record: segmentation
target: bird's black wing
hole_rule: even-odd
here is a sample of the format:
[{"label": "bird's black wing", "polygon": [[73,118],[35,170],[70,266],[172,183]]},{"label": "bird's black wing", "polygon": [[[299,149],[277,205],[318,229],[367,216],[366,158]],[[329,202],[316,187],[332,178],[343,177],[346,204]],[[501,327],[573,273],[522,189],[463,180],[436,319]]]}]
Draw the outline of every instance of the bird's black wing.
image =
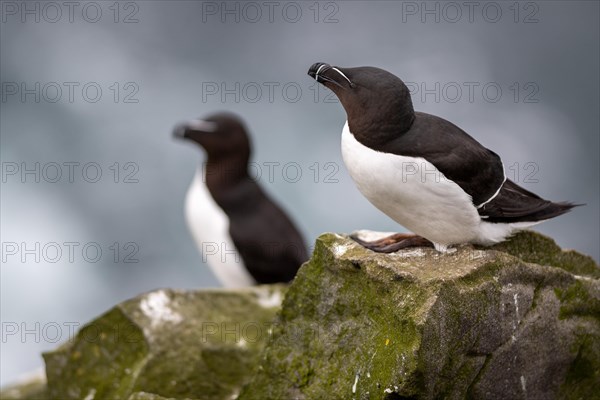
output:
[{"label": "bird's black wing", "polygon": [[480,215],[485,221],[499,223],[532,222],[540,221],[552,218],[565,213],[577,205],[566,202],[557,203],[546,200],[533,193],[528,191],[507,179],[497,196],[483,206],[478,210]]},{"label": "bird's black wing", "polygon": [[240,193],[229,193],[225,206],[230,219],[229,232],[238,252],[242,258],[247,269],[258,283],[266,283],[289,282],[294,278],[298,269],[308,258],[306,246],[299,232],[290,219],[262,190],[255,182],[250,180],[244,185],[235,189]]},{"label": "bird's black wing", "polygon": [[482,145],[457,126],[442,118],[429,114],[417,112],[413,123],[410,129],[384,144],[378,150],[399,155],[423,158],[432,164],[447,178],[459,185],[465,192],[471,196],[474,205],[478,206],[488,200],[499,190],[505,179],[504,170],[500,157],[495,153]]},{"label": "bird's black wing", "polygon": [[447,178],[453,181],[472,197],[473,204],[478,207],[478,213],[485,221],[509,223],[520,222],[535,222],[555,217],[568,211],[577,205],[565,202],[557,203],[546,200],[506,179],[500,156],[482,145],[457,126],[439,117],[423,113],[415,113],[416,117],[411,129],[391,142],[392,146],[386,146],[386,151],[401,155],[424,158],[435,166]]}]

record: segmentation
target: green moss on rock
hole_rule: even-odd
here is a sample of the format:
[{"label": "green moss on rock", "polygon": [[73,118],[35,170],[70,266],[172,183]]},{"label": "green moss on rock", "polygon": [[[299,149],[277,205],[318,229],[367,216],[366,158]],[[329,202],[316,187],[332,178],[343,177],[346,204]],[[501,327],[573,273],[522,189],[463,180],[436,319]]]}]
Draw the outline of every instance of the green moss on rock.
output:
[{"label": "green moss on rock", "polygon": [[[312,260],[302,267],[287,294],[256,376],[240,395],[239,399],[399,399],[472,398],[485,399],[508,398],[555,398],[579,382],[589,383],[597,374],[581,375],[583,370],[599,371],[600,363],[594,341],[582,341],[581,337],[595,337],[600,334],[600,326],[595,304],[600,298],[599,281],[593,278],[598,267],[586,257],[573,252],[566,255],[551,241],[534,232],[516,236],[503,247],[497,246],[490,250],[461,245],[453,254],[440,254],[431,249],[408,249],[392,254],[374,254],[341,235],[325,234],[318,238]],[[597,394],[588,383],[577,392],[585,398]]]},{"label": "green moss on rock", "polygon": [[284,287],[276,285],[240,290],[179,291],[159,290],[125,301],[82,328],[72,341],[45,355],[47,380],[30,381],[1,391],[2,399],[96,399],[151,400],[236,399],[244,400],[317,399],[528,399],[589,399],[600,393],[600,268],[592,259],[572,251],[563,251],[550,239],[533,232],[522,232],[508,241],[489,248],[461,246],[452,254],[441,254],[429,248],[408,249],[392,254],[378,254],[368,251],[343,235],[327,234],[318,237],[312,259],[302,267],[282,302]]},{"label": "green moss on rock", "polygon": [[26,378],[20,382],[14,384],[3,388],[0,392],[0,399],[5,400],[50,400],[47,390],[45,375],[36,373],[33,376]]},{"label": "green moss on rock", "polygon": [[120,304],[81,329],[73,340],[55,351],[44,354],[50,397],[58,399],[126,399],[133,395],[133,399],[172,398],[232,399],[250,378],[269,335],[271,322],[280,305],[284,287],[276,285],[236,291],[217,290],[205,291],[188,291],[160,290],[142,295]]},{"label": "green moss on rock", "polygon": [[563,269],[576,275],[587,276],[595,278],[600,278],[600,268],[596,262],[590,257],[579,253],[573,250],[563,250],[557,245],[553,239],[533,231],[524,230],[519,232],[509,239],[492,247],[494,249],[516,256],[524,261],[541,265],[553,266]]},{"label": "green moss on rock", "polygon": [[193,399],[187,399],[189,398],[184,399],[166,398],[152,393],[142,392],[136,392],[131,395],[127,400],[195,400]]},{"label": "green moss on rock", "polygon": [[572,350],[576,353],[575,359],[568,369],[565,381],[561,387],[560,398],[577,400],[590,398],[594,395],[598,396],[600,392],[600,368],[598,368],[598,361],[600,358],[600,335],[594,334],[587,334],[582,332],[572,346]]}]

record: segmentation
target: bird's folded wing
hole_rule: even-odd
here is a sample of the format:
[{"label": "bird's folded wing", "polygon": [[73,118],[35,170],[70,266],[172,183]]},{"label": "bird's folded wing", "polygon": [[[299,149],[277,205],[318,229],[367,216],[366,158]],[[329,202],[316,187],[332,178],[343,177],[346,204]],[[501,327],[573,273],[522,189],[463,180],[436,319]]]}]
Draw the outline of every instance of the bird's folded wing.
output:
[{"label": "bird's folded wing", "polygon": [[560,203],[555,203],[541,198],[535,194],[519,186],[510,180],[506,180],[497,196],[488,203],[478,209],[479,214],[486,222],[505,223],[528,222],[533,222],[545,220],[562,214],[568,211],[576,205],[564,202]]},{"label": "bird's folded wing", "polygon": [[504,167],[500,158],[497,154],[486,148],[457,126],[442,118],[429,114],[417,112],[415,120],[410,130],[387,143],[381,150],[391,153],[406,156],[423,158],[429,162],[448,179],[460,186],[472,199],[474,205],[478,206],[487,201],[498,192],[505,179]]}]

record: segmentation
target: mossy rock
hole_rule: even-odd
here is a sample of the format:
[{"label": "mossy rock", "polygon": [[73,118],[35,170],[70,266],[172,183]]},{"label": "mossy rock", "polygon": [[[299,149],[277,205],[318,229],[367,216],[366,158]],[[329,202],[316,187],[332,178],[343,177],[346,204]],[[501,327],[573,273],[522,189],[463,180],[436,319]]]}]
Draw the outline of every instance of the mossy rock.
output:
[{"label": "mossy rock", "polygon": [[0,399],[5,400],[49,400],[50,398],[47,392],[45,374],[36,372],[30,376],[23,379],[22,380],[4,388],[0,392]]},{"label": "mossy rock", "polygon": [[524,230],[505,241],[496,245],[491,248],[497,250],[513,255],[527,262],[561,268],[576,275],[600,278],[600,268],[596,262],[590,257],[577,252],[573,250],[563,250],[555,243],[553,239],[533,231]]},{"label": "mossy rock", "polygon": [[182,399],[166,398],[155,394],[144,392],[136,392],[131,395],[127,400],[194,400],[192,399]]},{"label": "mossy rock", "polygon": [[275,285],[232,291],[223,290],[191,291],[157,290],[121,303],[81,329],[73,340],[54,351],[44,354],[50,399],[147,399],[178,398],[219,400],[234,398],[251,377],[269,335],[272,320],[283,298],[284,286]]},{"label": "mossy rock", "polygon": [[256,376],[241,392],[239,399],[456,399],[592,398],[600,393],[600,281],[596,279],[598,266],[587,257],[574,252],[563,252],[550,240],[533,232],[526,232],[490,250],[461,245],[453,254],[441,254],[432,249],[406,249],[393,254],[377,254],[363,248],[345,236],[326,234],[318,238],[312,259],[302,267],[287,293]]},{"label": "mossy rock", "polygon": [[123,302],[82,328],[74,339],[52,352],[44,354],[48,383],[39,377],[2,390],[1,399],[92,399],[155,400],[234,399],[320,399],[528,399],[590,399],[600,393],[600,268],[591,258],[572,251],[563,251],[550,239],[533,232],[522,232],[505,242],[490,248],[460,246],[453,254],[441,254],[426,248],[409,249],[386,255],[370,252],[343,235],[325,234],[318,239],[312,259],[302,267],[279,308],[286,287],[277,285],[238,290],[179,291],[157,290]]}]

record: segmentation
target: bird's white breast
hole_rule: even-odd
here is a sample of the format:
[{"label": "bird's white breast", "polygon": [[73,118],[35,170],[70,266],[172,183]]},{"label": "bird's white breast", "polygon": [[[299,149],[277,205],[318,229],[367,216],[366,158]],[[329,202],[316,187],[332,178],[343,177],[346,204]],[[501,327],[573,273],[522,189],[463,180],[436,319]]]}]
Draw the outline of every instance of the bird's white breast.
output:
[{"label": "bird's white breast", "polygon": [[254,285],[255,281],[246,269],[244,264],[229,234],[229,219],[225,213],[215,201],[206,186],[202,171],[198,169],[186,196],[185,207],[186,221],[198,248],[202,255],[202,259],[207,263],[220,282],[227,287],[240,287]]},{"label": "bird's white breast", "polygon": [[394,220],[413,232],[430,240],[440,249],[448,245],[476,241],[479,229],[480,218],[470,196],[455,183],[449,180],[429,162],[423,158],[402,156],[376,151],[360,143],[350,131],[346,121],[342,134],[342,154],[344,162],[352,178],[363,195],[375,206]]}]

